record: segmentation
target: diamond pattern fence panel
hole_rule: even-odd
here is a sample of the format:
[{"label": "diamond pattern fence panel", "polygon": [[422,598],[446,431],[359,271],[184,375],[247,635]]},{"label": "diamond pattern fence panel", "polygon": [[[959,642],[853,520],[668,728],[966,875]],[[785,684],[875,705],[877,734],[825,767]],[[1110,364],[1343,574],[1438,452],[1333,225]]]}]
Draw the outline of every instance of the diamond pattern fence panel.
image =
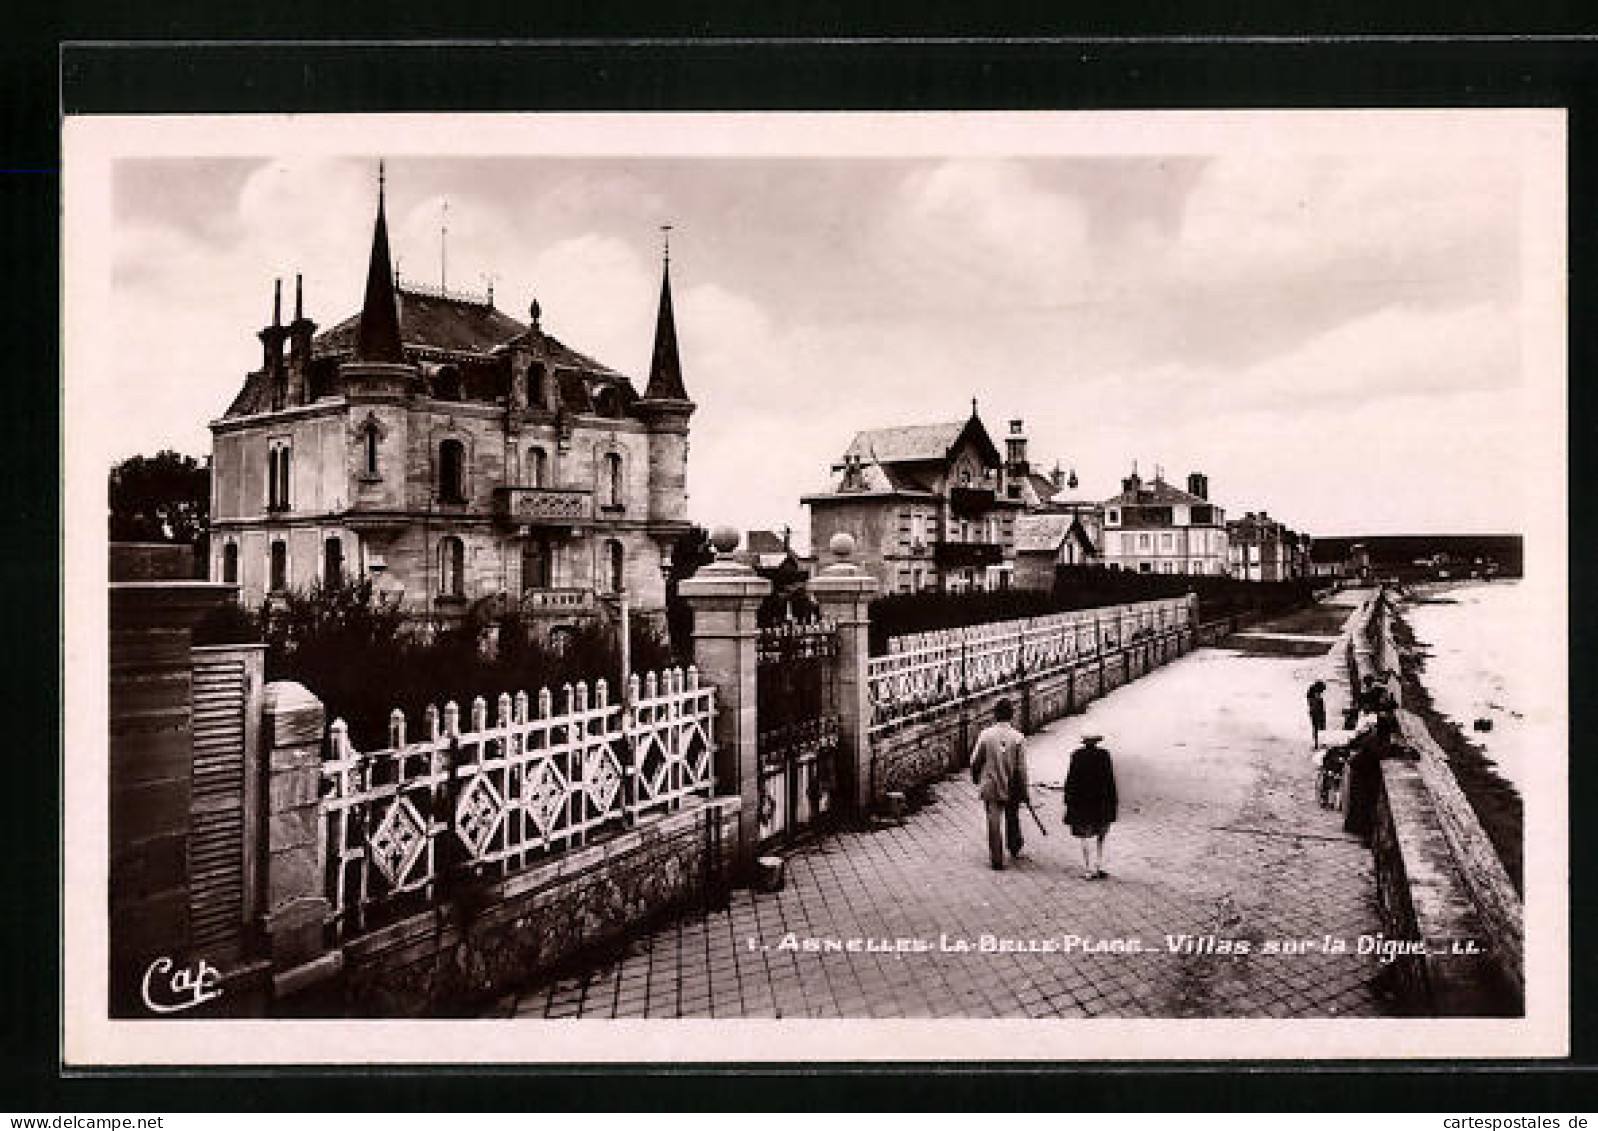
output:
[{"label": "diamond pattern fence panel", "polygon": [[474,699],[464,731],[457,703],[426,709],[421,740],[410,741],[402,712],[391,715],[389,748],[365,753],[353,748],[342,719],[329,728],[329,757],[323,764],[322,835],[326,838],[327,892],[333,907],[335,937],[368,930],[446,900],[457,885],[507,877],[551,856],[713,792],[715,687],[701,686],[696,668],[632,677],[625,703],[612,702],[606,683],[566,685],[559,698],[545,688],[533,702],[526,693],[499,696],[492,721],[484,698]]}]

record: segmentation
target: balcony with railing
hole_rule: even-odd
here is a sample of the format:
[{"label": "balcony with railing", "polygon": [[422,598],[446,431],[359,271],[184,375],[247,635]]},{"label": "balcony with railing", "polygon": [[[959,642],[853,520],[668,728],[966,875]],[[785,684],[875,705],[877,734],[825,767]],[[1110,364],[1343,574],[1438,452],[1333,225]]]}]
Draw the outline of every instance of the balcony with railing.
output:
[{"label": "balcony with railing", "polygon": [[593,590],[585,588],[567,587],[560,588],[546,587],[526,589],[522,595],[521,608],[526,615],[541,616],[584,615],[594,613],[597,608],[597,599]]},{"label": "balcony with railing", "polygon": [[496,488],[494,494],[494,509],[497,519],[516,525],[547,526],[568,526],[590,519],[593,514],[593,492],[585,489],[504,486]]},{"label": "balcony with railing", "polygon": [[938,541],[934,547],[934,559],[937,566],[945,569],[979,567],[1002,564],[1003,559],[1003,546],[998,542],[972,542]]}]

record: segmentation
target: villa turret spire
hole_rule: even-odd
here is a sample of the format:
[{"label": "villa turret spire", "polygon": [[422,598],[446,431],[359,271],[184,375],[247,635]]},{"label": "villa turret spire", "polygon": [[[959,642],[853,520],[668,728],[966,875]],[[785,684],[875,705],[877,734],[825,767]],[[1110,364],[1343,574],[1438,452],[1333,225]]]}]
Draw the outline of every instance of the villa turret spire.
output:
[{"label": "villa turret spire", "polygon": [[391,265],[385,210],[385,172],[381,162],[379,168],[379,196],[363,307],[361,312],[356,357],[361,361],[400,362],[404,360],[400,338],[398,312],[394,286],[394,272]]},{"label": "villa turret spire", "polygon": [[[645,399],[688,401],[688,397],[682,377],[674,319],[670,283],[669,241],[664,247],[662,283],[654,346]],[[670,225],[664,225],[665,239],[669,240]]]}]

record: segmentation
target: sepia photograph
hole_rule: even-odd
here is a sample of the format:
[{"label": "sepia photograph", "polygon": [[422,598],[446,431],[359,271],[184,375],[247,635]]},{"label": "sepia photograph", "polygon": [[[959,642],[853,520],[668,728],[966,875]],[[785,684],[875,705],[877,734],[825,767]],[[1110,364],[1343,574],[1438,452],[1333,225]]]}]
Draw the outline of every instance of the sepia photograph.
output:
[{"label": "sepia photograph", "polygon": [[363,115],[67,117],[63,135],[65,679],[63,1046],[68,1065],[477,1062],[1034,1061],[1555,1057],[1569,1053],[1565,114],[1554,110]]}]

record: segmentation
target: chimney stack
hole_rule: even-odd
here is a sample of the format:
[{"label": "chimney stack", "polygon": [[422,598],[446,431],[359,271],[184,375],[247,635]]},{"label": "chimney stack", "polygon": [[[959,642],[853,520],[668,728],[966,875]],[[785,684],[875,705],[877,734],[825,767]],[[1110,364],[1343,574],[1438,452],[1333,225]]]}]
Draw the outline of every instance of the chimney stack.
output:
[{"label": "chimney stack", "polygon": [[295,289],[294,320],[288,327],[289,359],[287,382],[287,399],[290,404],[308,403],[314,399],[309,377],[311,342],[316,327],[316,323],[304,317],[303,296],[303,275],[296,273]]},{"label": "chimney stack", "polygon": [[1208,483],[1206,474],[1194,472],[1188,476],[1188,492],[1201,499],[1208,500]]},{"label": "chimney stack", "polygon": [[263,370],[267,375],[273,394],[273,409],[284,407],[286,392],[283,375],[284,345],[287,333],[281,322],[281,279],[275,280],[272,324],[257,333],[263,345]]}]

